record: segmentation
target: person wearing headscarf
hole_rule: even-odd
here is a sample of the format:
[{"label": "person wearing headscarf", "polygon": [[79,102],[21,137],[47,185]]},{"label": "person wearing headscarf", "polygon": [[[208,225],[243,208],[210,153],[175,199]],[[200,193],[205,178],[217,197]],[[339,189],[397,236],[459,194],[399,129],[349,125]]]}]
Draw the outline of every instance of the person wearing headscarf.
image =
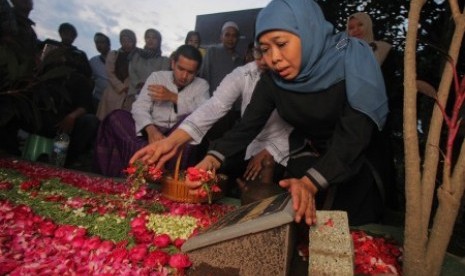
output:
[{"label": "person wearing headscarf", "polygon": [[[396,81],[395,67],[397,69],[396,60],[392,50],[392,45],[385,41],[374,39],[373,26],[370,16],[364,12],[358,12],[349,16],[347,20],[347,33],[351,36],[362,40],[368,43],[372,49],[376,59],[380,65],[385,82],[389,105],[390,112],[387,119],[386,125],[382,131],[374,134],[372,145],[373,150],[370,151],[371,159],[373,163],[378,163],[379,172],[382,176],[383,181],[391,184],[386,189],[386,204],[392,209],[399,209],[399,204],[396,194],[396,169],[394,161],[394,150],[391,140],[391,134],[396,125],[397,118],[402,118],[403,98],[402,90],[399,86],[400,81]],[[397,124],[397,128],[401,127],[401,122]]]},{"label": "person wearing headscarf", "polygon": [[110,51],[107,56],[106,63],[105,63],[109,80],[109,84],[105,90],[99,103],[97,110],[97,115],[100,120],[103,120],[107,114],[116,109],[124,109],[129,111],[131,109],[132,101],[128,101],[129,81],[129,63],[131,59],[136,51],[136,44],[137,42],[135,33],[131,30],[125,29],[120,32],[120,41],[121,47],[117,50]]},{"label": "person wearing headscarf", "polygon": [[201,37],[199,32],[195,31],[189,31],[186,36],[185,40],[185,44],[187,45],[191,45],[197,48],[201,52],[202,56],[203,57],[204,57],[206,53],[206,49],[201,47]]},{"label": "person wearing headscarf", "polygon": [[170,61],[168,57],[162,56],[161,45],[162,41],[162,37],[159,31],[154,29],[147,29],[144,35],[145,45],[143,49],[139,49],[134,55],[129,65],[129,75],[130,83],[128,95],[132,98],[131,101],[134,101],[136,96],[138,95],[146,80],[152,72],[170,70]]},{"label": "person wearing headscarf", "polygon": [[400,81],[397,78],[395,71],[398,66],[396,57],[391,44],[382,40],[375,40],[373,30],[372,18],[366,12],[358,12],[349,16],[347,20],[347,30],[348,35],[362,40],[368,43],[372,49],[376,59],[380,65],[384,78],[391,111],[393,110],[402,109],[403,96],[400,90],[402,90],[399,86]]},{"label": "person wearing headscarf", "polygon": [[[265,61],[270,70],[262,76],[257,84],[249,104],[239,124],[224,136],[212,143],[206,156],[196,167],[204,169],[218,169],[228,157],[244,149],[259,133],[274,109],[287,122],[294,127],[289,139],[290,154],[287,166],[287,178],[279,182],[280,187],[287,188],[292,197],[296,223],[303,221],[310,225],[316,222],[316,208],[324,208],[347,211],[350,225],[357,225],[376,222],[381,218],[383,207],[382,192],[376,184],[372,168],[366,156],[373,132],[381,130],[388,114],[388,105],[381,71],[369,45],[357,39],[349,37],[346,32],[334,34],[333,25],[326,20],[318,4],[308,0],[272,0],[259,14],[256,21],[256,39]],[[153,150],[140,158],[149,163],[158,158]],[[194,189],[200,187],[198,182],[186,182]]]},{"label": "person wearing headscarf", "polygon": [[370,17],[367,13],[363,12],[358,12],[349,16],[347,22],[347,31],[350,36],[358,38],[367,42],[372,48],[376,58],[380,65],[382,65],[389,53],[392,47],[392,45],[384,41],[378,40],[374,40],[373,27],[372,21]]}]

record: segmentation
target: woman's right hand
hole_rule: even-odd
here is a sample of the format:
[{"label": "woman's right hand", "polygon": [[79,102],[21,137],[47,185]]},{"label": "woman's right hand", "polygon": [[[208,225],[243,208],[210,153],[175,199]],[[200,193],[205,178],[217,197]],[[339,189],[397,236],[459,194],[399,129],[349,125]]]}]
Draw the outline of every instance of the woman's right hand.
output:
[{"label": "woman's right hand", "polygon": [[135,161],[140,159],[143,162],[147,164],[155,164],[156,168],[161,169],[166,162],[170,159],[175,156],[179,148],[190,140],[192,139],[189,134],[181,129],[176,129],[167,137],[161,140],[151,143],[143,148],[139,150],[134,154],[130,160],[130,164],[134,163]]}]

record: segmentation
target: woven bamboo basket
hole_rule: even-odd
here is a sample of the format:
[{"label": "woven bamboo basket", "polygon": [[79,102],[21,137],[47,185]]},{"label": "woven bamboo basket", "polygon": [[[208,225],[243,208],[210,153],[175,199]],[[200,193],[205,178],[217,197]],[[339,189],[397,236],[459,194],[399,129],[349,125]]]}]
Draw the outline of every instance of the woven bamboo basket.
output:
[{"label": "woven bamboo basket", "polygon": [[[161,179],[162,187],[161,192],[163,196],[169,199],[177,202],[194,203],[201,203],[208,202],[208,197],[202,197],[189,193],[189,188],[185,184],[183,179],[179,179],[179,170],[182,154],[182,150],[178,155],[173,176],[166,176]],[[219,181],[218,185],[220,186],[222,192],[212,193],[212,201],[218,200],[224,196],[223,190],[227,179],[226,175],[218,175]]]}]

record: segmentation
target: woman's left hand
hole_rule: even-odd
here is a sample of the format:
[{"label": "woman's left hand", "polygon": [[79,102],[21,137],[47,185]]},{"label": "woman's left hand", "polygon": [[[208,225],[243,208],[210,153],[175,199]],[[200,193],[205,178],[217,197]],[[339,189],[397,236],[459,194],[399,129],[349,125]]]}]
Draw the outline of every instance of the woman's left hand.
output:
[{"label": "woman's left hand", "polygon": [[308,177],[305,176],[299,179],[295,178],[285,179],[280,181],[279,184],[282,187],[288,190],[292,197],[293,203],[293,207],[295,211],[295,220],[298,224],[304,217],[306,223],[309,225],[312,225],[316,223],[316,211],[315,196],[318,191],[316,187]]},{"label": "woman's left hand", "polygon": [[[209,171],[209,170],[214,172],[219,168],[220,168],[221,164],[217,159],[210,155],[206,155],[195,167],[198,169],[203,169],[201,170]],[[192,181],[188,179],[186,179],[185,183],[188,188],[190,189],[189,192],[190,194],[197,195],[203,183],[200,181]]]}]

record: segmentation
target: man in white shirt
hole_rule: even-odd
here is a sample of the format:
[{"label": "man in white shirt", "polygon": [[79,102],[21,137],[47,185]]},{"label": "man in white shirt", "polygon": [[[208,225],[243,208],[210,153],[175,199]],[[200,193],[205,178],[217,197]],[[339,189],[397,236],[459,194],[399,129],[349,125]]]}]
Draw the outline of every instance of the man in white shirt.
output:
[{"label": "man in white shirt", "polygon": [[189,45],[182,45],[177,49],[171,64],[173,71],[158,71],[151,74],[148,78],[137,99],[133,104],[131,113],[123,110],[114,111],[107,116],[102,123],[97,140],[96,164],[98,172],[108,176],[122,176],[122,170],[126,167],[131,156],[139,149],[150,143],[163,139],[179,122],[209,98],[209,87],[206,81],[196,76],[202,61],[201,53],[195,48]]}]

